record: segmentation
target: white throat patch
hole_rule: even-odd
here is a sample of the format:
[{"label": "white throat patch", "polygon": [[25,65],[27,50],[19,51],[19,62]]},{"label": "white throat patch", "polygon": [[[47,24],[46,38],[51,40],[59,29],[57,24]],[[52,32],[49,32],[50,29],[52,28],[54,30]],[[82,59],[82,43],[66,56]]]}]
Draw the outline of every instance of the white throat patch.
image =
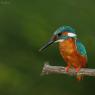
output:
[{"label": "white throat patch", "polygon": [[56,41],[55,42],[55,43],[59,42],[63,42],[64,40],[65,39],[60,39]]},{"label": "white throat patch", "polygon": [[73,37],[78,36],[74,33],[68,33],[69,38],[70,37]]}]

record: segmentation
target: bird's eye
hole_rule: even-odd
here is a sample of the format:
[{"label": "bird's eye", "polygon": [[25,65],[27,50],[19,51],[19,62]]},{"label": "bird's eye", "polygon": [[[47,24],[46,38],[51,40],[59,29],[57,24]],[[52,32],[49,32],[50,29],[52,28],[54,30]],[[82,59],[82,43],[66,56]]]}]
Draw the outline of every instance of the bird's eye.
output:
[{"label": "bird's eye", "polygon": [[62,33],[58,33],[58,36],[61,36]]}]

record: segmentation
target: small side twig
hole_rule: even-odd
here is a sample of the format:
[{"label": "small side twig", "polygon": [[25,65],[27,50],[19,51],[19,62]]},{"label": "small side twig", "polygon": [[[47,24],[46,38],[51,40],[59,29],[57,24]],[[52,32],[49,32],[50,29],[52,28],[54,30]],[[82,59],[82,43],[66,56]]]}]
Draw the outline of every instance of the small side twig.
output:
[{"label": "small side twig", "polygon": [[85,68],[81,68],[79,72],[77,74],[74,68],[70,68],[68,72],[66,72],[65,68],[67,67],[57,66],[52,66],[47,63],[45,63],[41,74],[42,75],[56,74],[67,74],[73,76],[79,75],[88,76],[95,76],[95,69]]}]

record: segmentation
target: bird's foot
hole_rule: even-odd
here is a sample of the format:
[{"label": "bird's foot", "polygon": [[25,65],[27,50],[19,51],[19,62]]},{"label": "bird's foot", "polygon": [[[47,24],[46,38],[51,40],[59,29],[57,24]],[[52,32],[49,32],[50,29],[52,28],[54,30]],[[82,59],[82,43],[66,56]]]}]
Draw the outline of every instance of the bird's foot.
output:
[{"label": "bird's foot", "polygon": [[75,69],[76,71],[77,74],[80,70],[80,67],[78,67]]},{"label": "bird's foot", "polygon": [[66,73],[67,71],[68,73],[70,66],[67,66],[65,69]]},{"label": "bird's foot", "polygon": [[68,72],[71,65],[69,62],[67,66],[65,69],[66,72]]},{"label": "bird's foot", "polygon": [[76,77],[78,81],[83,80],[83,75],[81,75],[77,72],[79,72],[81,67],[77,67],[76,69],[77,77]]}]

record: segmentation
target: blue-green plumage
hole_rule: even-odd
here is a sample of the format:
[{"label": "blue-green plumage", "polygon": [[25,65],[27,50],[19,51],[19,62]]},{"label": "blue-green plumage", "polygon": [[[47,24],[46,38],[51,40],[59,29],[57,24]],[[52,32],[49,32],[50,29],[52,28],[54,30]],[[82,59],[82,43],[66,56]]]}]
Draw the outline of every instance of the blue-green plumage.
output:
[{"label": "blue-green plumage", "polygon": [[85,47],[80,41],[80,40],[77,39],[76,42],[77,51],[83,56],[87,57],[87,55]]},{"label": "blue-green plumage", "polygon": [[70,26],[67,26],[66,25],[59,27],[54,33],[54,35],[56,35],[62,32],[69,31],[67,32],[75,33],[75,29]]}]

